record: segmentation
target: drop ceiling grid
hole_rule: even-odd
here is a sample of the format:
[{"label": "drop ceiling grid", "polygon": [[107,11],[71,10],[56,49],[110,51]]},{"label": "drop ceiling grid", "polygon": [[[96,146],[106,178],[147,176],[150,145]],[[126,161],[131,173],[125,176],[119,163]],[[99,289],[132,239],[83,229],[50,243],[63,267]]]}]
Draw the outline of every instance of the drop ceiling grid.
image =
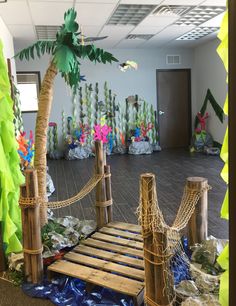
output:
[{"label": "drop ceiling grid", "polygon": [[[32,40],[36,39],[35,32],[34,24],[57,25],[62,23],[65,10],[66,10],[72,6],[72,0],[39,0],[8,0],[8,2],[0,7],[0,15],[15,38]],[[86,36],[103,36],[103,30],[107,21],[113,13],[116,8],[119,4],[144,4],[155,5],[155,7],[162,5],[189,5],[189,1],[195,7],[200,4],[202,6],[210,6],[223,5],[225,1],[221,0],[207,0],[203,1],[195,0],[164,0],[162,1],[146,0],[77,0],[76,8],[78,12],[78,20],[83,26],[83,31]],[[156,17],[154,16],[148,16],[139,24],[126,31],[125,30],[121,33],[117,32],[112,32],[108,33],[109,37],[106,44],[109,48],[109,41],[112,47],[114,47],[124,40],[128,34],[159,34],[166,29],[165,33],[168,35],[168,30],[175,21],[169,17],[154,22],[154,19],[151,19],[154,25],[150,22],[150,17]],[[140,46],[144,45],[148,42],[144,41],[140,44],[136,43]],[[23,29],[23,26],[27,26],[23,32],[19,29]],[[179,37],[178,32],[176,38]]]}]

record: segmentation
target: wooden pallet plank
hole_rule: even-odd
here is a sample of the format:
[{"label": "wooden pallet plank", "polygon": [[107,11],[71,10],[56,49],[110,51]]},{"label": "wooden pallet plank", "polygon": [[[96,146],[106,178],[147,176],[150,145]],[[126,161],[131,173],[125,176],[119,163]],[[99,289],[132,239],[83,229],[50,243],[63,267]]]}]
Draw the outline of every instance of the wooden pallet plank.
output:
[{"label": "wooden pallet plank", "polygon": [[91,237],[95,239],[104,241],[118,244],[119,245],[127,246],[138,249],[142,250],[143,248],[143,243],[132,240],[130,240],[122,238],[116,237],[109,235],[103,234],[99,232],[95,232]]},{"label": "wooden pallet plank", "polygon": [[109,288],[118,292],[132,296],[136,296],[142,291],[143,287],[143,283],[135,280],[128,279],[128,278],[113,274],[88,267],[78,264],[72,263],[68,261],[63,260],[59,260],[54,263],[48,267],[48,270],[58,273],[78,278],[84,281],[97,285],[104,287]]},{"label": "wooden pallet plank", "polygon": [[95,239],[89,238],[82,242],[82,244],[110,251],[113,251],[122,254],[127,254],[132,256],[136,256],[138,257],[143,258],[143,251],[136,249],[128,247],[118,245],[101,241]]},{"label": "wooden pallet plank", "polygon": [[113,262],[119,262],[127,265],[130,266],[143,269],[144,267],[144,263],[142,259],[133,258],[128,256],[123,255],[109,251],[109,252],[104,250],[98,249],[84,245],[79,245],[72,250],[75,252],[76,252],[92,256],[94,256],[98,257],[102,259],[109,260]]},{"label": "wooden pallet plank", "polygon": [[106,226],[122,230],[124,230],[132,232],[139,233],[140,235],[141,231],[141,226],[134,224],[121,222],[113,221],[115,222],[111,222],[106,225]]},{"label": "wooden pallet plank", "polygon": [[115,236],[119,236],[121,237],[128,238],[141,242],[143,242],[143,239],[141,235],[139,234],[133,233],[126,231],[116,229],[108,227],[104,227],[100,229],[99,232]]},{"label": "wooden pallet plank", "polygon": [[117,273],[121,275],[140,280],[140,281],[144,281],[144,271],[119,264],[92,257],[85,255],[72,252],[69,252],[63,257],[67,260],[95,268],[105,271],[108,271]]}]

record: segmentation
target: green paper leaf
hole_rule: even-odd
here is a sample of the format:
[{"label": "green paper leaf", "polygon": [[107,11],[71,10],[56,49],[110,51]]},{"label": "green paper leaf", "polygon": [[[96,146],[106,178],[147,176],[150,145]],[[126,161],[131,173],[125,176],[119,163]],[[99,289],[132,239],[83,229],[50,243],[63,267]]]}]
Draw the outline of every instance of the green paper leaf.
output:
[{"label": "green paper leaf", "polygon": [[53,60],[55,64],[60,72],[68,73],[71,72],[75,64],[75,58],[74,54],[68,46],[63,45],[61,46],[55,50],[55,52]]},{"label": "green paper leaf", "polygon": [[64,15],[65,27],[65,29],[69,32],[75,33],[78,29],[79,27],[77,22],[75,22],[75,20],[77,15],[76,11],[72,8],[73,9],[69,9]]}]

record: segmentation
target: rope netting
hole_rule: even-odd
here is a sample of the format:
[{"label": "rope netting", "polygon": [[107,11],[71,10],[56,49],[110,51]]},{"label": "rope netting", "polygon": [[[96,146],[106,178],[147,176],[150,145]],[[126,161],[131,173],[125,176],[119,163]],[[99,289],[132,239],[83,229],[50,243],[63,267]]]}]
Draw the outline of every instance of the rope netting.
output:
[{"label": "rope netting", "polygon": [[[148,305],[155,306],[164,305],[166,306],[173,305],[175,298],[173,279],[170,266],[174,265],[178,266],[184,262],[189,264],[189,260],[184,251],[180,239],[180,232],[188,223],[195,209],[195,207],[201,197],[205,191],[210,189],[209,184],[200,184],[198,188],[192,188],[187,185],[185,187],[179,208],[175,219],[171,226],[166,223],[158,203],[156,188],[156,182],[154,174],[146,174],[141,176],[140,183],[140,201],[137,211],[139,222],[142,227],[142,233],[144,240],[144,250],[145,270],[147,265],[149,265],[149,269],[154,271],[149,275],[154,275],[153,283],[155,284],[152,290],[148,289],[148,286],[146,286],[145,298]],[[160,289],[162,286],[162,292],[158,294],[151,292]],[[160,277],[163,282],[161,287],[160,285]]]},{"label": "rope netting", "polygon": [[[57,209],[66,207],[82,199],[92,191],[102,179],[107,177],[111,175],[109,174],[94,174],[92,178],[89,179],[89,180],[80,191],[80,192],[73,196],[65,200],[48,202],[42,201],[42,199],[38,198],[20,197],[19,204],[22,208],[26,208],[33,207],[38,204],[40,204],[40,206],[44,206],[51,209]],[[106,207],[107,206],[112,204],[111,200],[109,203],[106,203]],[[102,202],[101,205],[103,204]]]}]

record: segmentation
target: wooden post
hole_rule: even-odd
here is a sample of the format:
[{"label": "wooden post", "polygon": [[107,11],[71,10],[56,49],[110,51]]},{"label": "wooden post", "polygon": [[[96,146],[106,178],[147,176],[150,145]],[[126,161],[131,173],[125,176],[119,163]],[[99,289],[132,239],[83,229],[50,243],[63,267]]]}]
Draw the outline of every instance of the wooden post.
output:
[{"label": "wooden post", "polygon": [[109,176],[105,178],[106,193],[106,197],[107,201],[111,201],[111,205],[108,206],[107,209],[108,223],[113,221],[113,217],[112,200],[112,195],[111,182],[111,178],[110,165],[105,165],[104,168],[105,174]]},{"label": "wooden post", "polygon": [[4,250],[3,243],[2,225],[2,222],[0,222],[0,272],[2,272],[6,270],[6,262]]},{"label": "wooden post", "polygon": [[[154,301],[155,299],[155,292],[154,271],[154,265],[151,263],[154,261],[152,253],[153,251],[153,237],[152,232],[149,231],[149,228],[146,227],[148,223],[143,220],[142,221],[142,232],[144,237],[143,241],[144,245],[144,259],[145,281],[145,293],[146,297],[147,297]],[[153,190],[155,178],[153,174],[146,173],[141,175],[141,180],[142,200],[141,198],[142,204],[142,217],[144,214],[144,212],[148,210],[148,205],[150,202],[153,196]],[[148,302],[147,305],[149,305]]]},{"label": "wooden post", "polygon": [[[106,202],[106,192],[105,179],[103,179],[97,184],[96,191],[96,210],[97,224],[97,228],[99,229],[108,223],[107,211],[106,207],[103,207],[102,204]],[[103,144],[100,140],[99,142],[95,142],[95,170],[97,174],[104,174],[104,155]]]},{"label": "wooden post", "polygon": [[40,217],[40,206],[37,202],[38,194],[38,190],[37,171],[33,169],[25,170],[26,185],[21,187],[21,198],[27,197],[28,198],[36,199],[35,204],[25,208],[22,206],[22,220],[23,238],[24,258],[25,268],[25,272],[26,278],[28,282],[36,283],[40,283],[42,281],[43,273],[42,248],[41,234]]},{"label": "wooden post", "polygon": [[159,305],[173,305],[170,304],[174,297],[174,289],[173,278],[169,269],[168,260],[170,259],[166,256],[168,251],[167,246],[167,237],[165,233],[161,233],[157,232],[152,233],[149,229],[147,214],[152,214],[151,207],[152,201],[154,200],[156,184],[155,181],[155,175],[150,173],[146,173],[141,175],[142,204],[142,230],[144,241],[144,261],[145,279],[145,283],[146,305],[151,306],[155,303]]},{"label": "wooden post", "polygon": [[204,190],[195,208],[195,210],[189,221],[187,228],[189,243],[190,247],[196,243],[200,243],[207,238],[208,234],[208,189],[206,188],[208,184],[208,180],[206,178],[198,177],[190,177],[188,178],[187,179],[187,184],[188,188],[197,190],[201,190],[204,189]]}]

